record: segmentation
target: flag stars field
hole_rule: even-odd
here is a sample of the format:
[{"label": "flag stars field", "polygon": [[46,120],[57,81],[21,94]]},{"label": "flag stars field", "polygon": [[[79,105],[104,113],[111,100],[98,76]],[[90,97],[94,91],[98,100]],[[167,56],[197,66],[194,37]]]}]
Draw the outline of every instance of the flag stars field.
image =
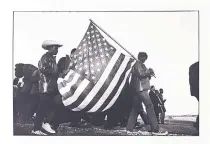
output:
[{"label": "flag stars field", "polygon": [[[75,53],[80,55],[77,57],[73,57],[73,59],[76,63],[75,64],[75,72],[72,73],[72,76],[76,75],[76,78],[74,78],[74,83],[69,80],[70,86],[69,88],[68,84],[64,86],[59,89],[66,97],[67,94],[67,98],[63,101],[68,107],[75,111],[80,111],[84,109],[87,111],[91,109],[91,112],[102,111],[109,108],[113,105],[120,93],[125,83],[125,81],[131,69],[131,65],[129,63],[135,63],[129,58],[125,58],[126,56],[118,51],[110,45],[100,33],[95,26],[91,23],[84,37],[81,41]],[[102,98],[105,103],[101,104],[100,102]],[[112,92],[114,88],[119,90]],[[116,73],[117,77],[113,77]],[[75,87],[73,91],[71,87]],[[84,94],[80,93],[84,90]],[[99,96],[97,93],[101,91]],[[80,92],[76,89],[80,89]],[[73,104],[77,102],[77,105]],[[66,79],[69,79],[68,76]],[[85,79],[81,80],[78,79]],[[68,92],[71,91],[71,93]],[[88,106],[88,108],[85,107]]]}]

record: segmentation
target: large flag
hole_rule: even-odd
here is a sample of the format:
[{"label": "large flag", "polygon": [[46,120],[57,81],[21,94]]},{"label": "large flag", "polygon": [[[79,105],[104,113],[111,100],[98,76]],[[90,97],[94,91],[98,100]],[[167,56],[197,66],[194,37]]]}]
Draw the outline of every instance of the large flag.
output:
[{"label": "large flag", "polygon": [[106,110],[110,108],[115,102],[119,96],[124,86],[129,74],[131,70],[132,65],[134,64],[134,60],[130,57],[125,55],[109,44],[105,38],[101,34],[97,28],[91,23],[90,24],[83,38],[74,54],[72,61],[73,65],[71,69],[64,78],[58,78],[58,87],[59,91],[62,96],[62,100],[64,105],[70,109],[74,111],[95,112],[101,112]]}]

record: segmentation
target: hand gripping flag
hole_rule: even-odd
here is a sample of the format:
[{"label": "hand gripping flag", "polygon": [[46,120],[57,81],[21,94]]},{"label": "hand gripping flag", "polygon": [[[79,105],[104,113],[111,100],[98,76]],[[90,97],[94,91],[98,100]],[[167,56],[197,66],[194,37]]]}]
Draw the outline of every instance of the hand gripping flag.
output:
[{"label": "hand gripping flag", "polygon": [[96,27],[90,22],[88,29],[74,54],[73,58],[71,61],[73,64],[72,68],[67,74],[64,78],[58,78],[58,87],[59,91],[62,96],[62,100],[64,105],[70,109],[74,111],[80,111],[92,113],[95,112],[101,112],[106,110],[110,108],[115,102],[118,98],[124,86],[129,74],[131,70],[132,65],[134,64],[134,60],[130,57],[123,54],[109,44]]}]

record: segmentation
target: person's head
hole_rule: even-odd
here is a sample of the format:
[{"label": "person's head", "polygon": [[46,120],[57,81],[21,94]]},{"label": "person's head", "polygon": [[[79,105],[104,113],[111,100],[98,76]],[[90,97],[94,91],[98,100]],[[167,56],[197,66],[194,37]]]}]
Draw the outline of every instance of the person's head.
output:
[{"label": "person's head", "polygon": [[15,65],[15,76],[18,78],[20,78],[24,76],[24,64],[23,63],[19,63]]},{"label": "person's head", "polygon": [[157,90],[155,90],[155,94],[159,94],[159,91]]},{"label": "person's head", "polygon": [[63,58],[60,58],[57,64],[58,69],[58,73],[62,73],[65,69],[66,61],[66,57],[61,57]]},{"label": "person's head", "polygon": [[64,45],[58,43],[58,42],[51,40],[47,40],[43,42],[42,47],[46,50],[48,50],[48,54],[49,53],[53,55],[57,55],[58,51],[59,46],[60,47]]},{"label": "person's head", "polygon": [[162,95],[163,93],[163,89],[161,87],[159,90]]},{"label": "person's head", "polygon": [[73,48],[71,51],[70,55],[70,59],[72,59],[74,55],[74,53],[76,50],[76,48]]},{"label": "person's head", "polygon": [[148,56],[146,52],[139,52],[138,56],[138,60],[142,62],[143,63],[147,60]]},{"label": "person's head", "polygon": [[155,91],[155,88],[153,84],[151,87],[152,92],[153,91]]},{"label": "person's head", "polygon": [[50,46],[48,50],[49,53],[53,55],[57,55],[58,51],[58,48],[60,47],[53,45],[55,46]]}]

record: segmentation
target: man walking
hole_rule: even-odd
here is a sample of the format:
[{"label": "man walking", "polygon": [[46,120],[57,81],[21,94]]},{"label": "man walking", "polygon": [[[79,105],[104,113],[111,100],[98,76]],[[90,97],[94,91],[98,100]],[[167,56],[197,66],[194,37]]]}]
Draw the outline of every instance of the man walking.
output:
[{"label": "man walking", "polygon": [[159,120],[159,115],[160,111],[159,110],[159,104],[158,93],[159,93],[157,89],[156,91],[154,86],[151,86],[151,89],[149,93],[150,98],[154,107],[155,114],[158,122]]},{"label": "man walking", "polygon": [[32,132],[33,134],[40,135],[48,135],[40,130],[42,129],[40,128],[44,128],[47,132],[51,133],[55,133],[55,132],[48,123],[43,124],[44,118],[46,118],[47,113],[51,112],[53,108],[54,98],[54,96],[58,93],[57,86],[58,70],[56,62],[56,56],[58,52],[58,48],[63,46],[55,41],[49,40],[43,42],[42,47],[46,50],[48,50],[48,52],[43,55],[40,60],[38,64],[38,66],[40,74],[39,89],[40,93],[41,93],[37,111],[34,123],[34,128]]},{"label": "man walking", "polygon": [[[133,98],[133,103],[132,108],[128,121],[127,128],[128,132],[131,132],[135,126],[139,112],[139,107],[141,104],[143,102],[146,108],[148,119],[149,124],[151,128],[151,131],[153,135],[167,135],[168,133],[167,131],[163,132],[164,131],[160,131],[156,117],[153,106],[152,102],[148,94],[148,90],[150,89],[150,84],[149,80],[154,73],[155,72],[151,69],[147,69],[144,63],[146,60],[148,56],[147,55],[145,52],[140,52],[138,55],[138,60],[133,67],[132,70],[131,86],[134,90],[135,91],[135,95]],[[145,134],[146,132],[139,131],[140,133]],[[147,134],[149,134],[148,131]]]}]

